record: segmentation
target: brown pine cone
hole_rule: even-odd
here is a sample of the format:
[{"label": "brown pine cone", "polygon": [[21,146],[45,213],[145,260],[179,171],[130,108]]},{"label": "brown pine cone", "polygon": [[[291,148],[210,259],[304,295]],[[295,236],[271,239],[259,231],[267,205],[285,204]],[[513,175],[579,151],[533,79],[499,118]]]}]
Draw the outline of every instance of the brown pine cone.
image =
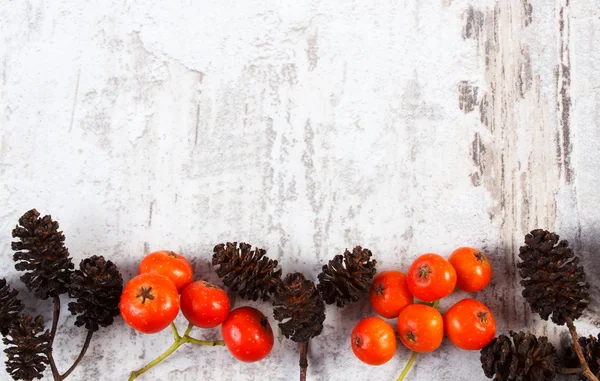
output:
[{"label": "brown pine cone", "polygon": [[287,275],[275,294],[273,299],[274,309],[274,318],[280,322],[279,326],[284,335],[288,338],[296,342],[306,342],[311,338],[319,335],[323,328],[323,323],[325,319],[325,306],[317,289],[313,281],[305,279],[301,273],[292,273]]},{"label": "brown pine cone", "polygon": [[0,332],[3,336],[7,335],[12,322],[19,318],[24,306],[22,302],[17,297],[18,292],[9,286],[3,277],[0,281]]},{"label": "brown pine cone", "polygon": [[510,331],[511,340],[507,335],[501,335],[493,340],[480,351],[480,360],[486,377],[491,378],[495,381],[549,381],[556,379],[559,363],[556,351],[553,345],[549,343],[547,337],[537,337],[531,333],[521,332],[517,333]]},{"label": "brown pine cone", "polygon": [[122,277],[116,265],[110,261],[106,261],[104,257],[95,255],[81,261],[79,270],[74,271],[71,277],[72,283],[69,288],[69,296],[78,300],[69,304],[68,309],[74,315],[78,315],[75,322],[75,326],[85,326],[85,328],[94,332],[98,330],[100,326],[105,327],[111,325],[115,317],[119,315],[119,303],[123,287]]},{"label": "brown pine cone", "polygon": [[589,284],[586,280],[586,276],[582,266],[578,266],[579,260],[568,246],[568,242],[564,240],[558,242],[559,236],[544,230],[538,229],[525,236],[525,246],[521,247],[519,255],[522,261],[517,264],[522,279],[520,283],[524,288],[522,294],[529,304],[534,312],[539,313],[542,319],[547,320],[550,314],[553,322],[559,325],[565,324],[565,318],[576,319],[580,316],[589,303]]},{"label": "brown pine cone", "polygon": [[11,244],[12,250],[16,251],[13,258],[16,263],[15,268],[19,271],[27,271],[20,277],[30,291],[34,292],[37,298],[44,299],[66,293],[73,267],[68,249],[64,245],[65,236],[59,230],[59,224],[47,215],[40,219],[38,210],[32,209],[24,214],[19,220],[19,225],[12,231],[12,236],[21,240]]},{"label": "brown pine cone", "polygon": [[324,300],[327,304],[331,304],[335,303],[338,307],[343,307],[346,303],[357,301],[363,294],[369,290],[373,278],[376,272],[376,260],[370,260],[372,255],[371,251],[360,246],[356,246],[351,254],[347,249],[343,255],[336,255],[328,264],[323,266],[322,271],[318,276],[319,282],[318,288]]},{"label": "brown pine cone", "polygon": [[30,381],[34,379],[42,379],[44,371],[49,362],[47,353],[52,350],[49,343],[50,335],[49,331],[44,329],[44,322],[41,316],[34,318],[28,315],[21,315],[21,317],[12,324],[7,335],[2,341],[7,347],[4,351],[7,356],[6,366],[7,372],[11,375],[14,380],[23,380]]},{"label": "brown pine cone", "polygon": [[264,301],[268,300],[275,291],[281,281],[281,269],[276,270],[278,263],[276,260],[272,260],[265,256],[266,250],[257,248],[251,250],[252,246],[246,243],[240,243],[238,247],[237,242],[229,242],[226,244],[220,244],[215,246],[212,260],[212,264],[219,267],[216,271],[217,274],[228,288],[238,293],[241,297],[255,301],[260,298]]}]

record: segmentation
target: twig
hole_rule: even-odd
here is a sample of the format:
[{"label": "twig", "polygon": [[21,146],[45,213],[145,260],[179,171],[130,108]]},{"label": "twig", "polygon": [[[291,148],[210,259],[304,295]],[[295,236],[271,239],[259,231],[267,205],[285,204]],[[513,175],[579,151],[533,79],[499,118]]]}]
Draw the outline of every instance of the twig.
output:
[{"label": "twig", "polygon": [[599,381],[597,377],[592,373],[586,360],[585,359],[582,349],[579,343],[578,335],[576,329],[572,320],[570,317],[565,317],[565,321],[569,329],[570,333],[572,337],[573,344],[573,348],[580,362],[582,370],[582,374],[587,377],[591,381]]},{"label": "twig", "polygon": [[578,368],[560,368],[559,371],[560,374],[570,375],[574,374],[578,374],[582,373],[583,369],[580,367]]},{"label": "twig", "polygon": [[60,297],[58,296],[53,296],[53,318],[51,330],[50,335],[50,346],[52,346],[54,341],[55,336],[57,331],[58,324],[58,320],[60,315],[61,306]]},{"label": "twig", "polygon": [[92,337],[94,332],[92,330],[88,330],[84,344],[77,358],[70,368],[62,375],[60,376],[61,380],[63,380],[67,378],[79,364],[83,358],[89,346]]},{"label": "twig", "polygon": [[49,351],[47,355],[50,365],[53,377],[55,381],[63,381],[58,370],[52,354],[53,348],[52,348],[58,325],[58,321],[60,314],[61,305],[60,298],[57,294],[53,298],[53,317],[49,343]]},{"label": "twig", "polygon": [[300,370],[300,381],[306,381],[308,364],[307,356],[308,350],[309,341],[307,339],[307,341],[300,344],[300,358],[299,362]]}]

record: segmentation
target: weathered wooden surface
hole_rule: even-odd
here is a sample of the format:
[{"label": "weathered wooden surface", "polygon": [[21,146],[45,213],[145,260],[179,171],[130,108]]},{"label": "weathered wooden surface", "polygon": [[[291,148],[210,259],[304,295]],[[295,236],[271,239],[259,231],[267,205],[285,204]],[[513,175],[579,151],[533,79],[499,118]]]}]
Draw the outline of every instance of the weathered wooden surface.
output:
[{"label": "weathered wooden surface", "polygon": [[[382,269],[405,269],[416,256],[431,251],[446,255],[460,245],[486,248],[494,261],[493,285],[475,297],[489,304],[497,315],[499,331],[529,329],[558,338],[566,330],[542,322],[530,313],[521,296],[515,271],[516,252],[524,234],[537,226],[553,230],[570,240],[583,258],[598,301],[600,267],[594,259],[598,249],[600,139],[597,125],[600,96],[600,0],[572,2],[568,0],[296,1],[263,2],[169,1],[56,2],[24,0],[0,2],[0,271],[23,291],[11,260],[10,233],[20,215],[33,206],[59,220],[76,261],[90,254],[104,254],[119,264],[130,278],[144,252],[169,247],[193,258],[198,277],[217,281],[208,264],[213,245],[226,240],[243,240],[265,248],[288,271],[300,271],[315,278],[323,262],[358,243],[373,250]],[[254,379],[285,380],[297,378],[297,346],[278,335],[272,356],[257,364],[236,363],[223,348],[186,348],[139,380]],[[354,359],[348,344],[353,324],[372,313],[365,302],[342,311],[329,307],[324,333],[310,343],[309,378],[313,380],[395,379],[409,356],[402,348],[393,361],[372,369]],[[94,338],[89,355],[72,379],[126,380],[127,372],[149,361],[172,340],[169,331],[150,336],[138,335],[120,321]],[[438,352],[420,357],[409,380],[483,380],[477,352],[461,352],[445,342]],[[84,335],[65,314],[55,350],[62,370],[75,357]],[[596,300],[578,325],[584,334],[598,329],[600,305]],[[458,293],[440,304],[443,311],[465,294]],[[27,300],[28,307],[49,310],[49,303]],[[217,329],[196,336],[218,337]],[[270,306],[251,302],[269,314]]]}]

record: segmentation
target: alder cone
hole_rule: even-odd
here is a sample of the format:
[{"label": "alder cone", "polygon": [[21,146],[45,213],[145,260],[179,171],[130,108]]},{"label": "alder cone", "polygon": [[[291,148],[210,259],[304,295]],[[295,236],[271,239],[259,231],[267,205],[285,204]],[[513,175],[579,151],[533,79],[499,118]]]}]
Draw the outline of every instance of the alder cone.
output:
[{"label": "alder cone", "polygon": [[258,299],[265,301],[269,300],[281,282],[282,269],[277,269],[278,261],[267,258],[265,249],[256,248],[252,251],[252,246],[246,243],[228,242],[225,244],[219,244],[214,247],[212,261],[213,266],[218,266],[216,272],[219,277],[229,289],[235,292],[243,298],[255,301]]},{"label": "alder cone", "polygon": [[578,265],[579,259],[568,246],[568,242],[564,240],[559,241],[559,236],[546,230],[538,229],[525,236],[525,246],[520,247],[519,257],[523,261],[517,264],[522,279],[520,283],[524,288],[522,294],[529,304],[534,312],[538,313],[545,321],[551,316],[552,321],[559,325],[564,325],[567,319],[574,320],[581,316],[584,309],[588,306],[590,298],[589,287],[583,267]]},{"label": "alder cone", "polygon": [[287,275],[275,294],[273,303],[274,307],[274,318],[280,322],[279,326],[283,334],[288,338],[296,342],[306,342],[311,338],[319,335],[323,328],[323,323],[325,319],[325,305],[313,281],[307,279],[300,273],[291,273]]},{"label": "alder cone", "polygon": [[485,376],[496,381],[550,381],[556,378],[559,367],[559,360],[554,346],[548,341],[547,337],[537,337],[531,333],[510,331],[510,336],[502,335],[494,339],[480,351],[480,359]]},{"label": "alder cone", "polygon": [[370,259],[372,255],[371,251],[360,246],[356,246],[351,253],[346,249],[343,255],[336,255],[328,264],[323,266],[322,271],[318,276],[319,282],[318,288],[324,301],[328,304],[336,304],[336,306],[341,307],[350,302],[358,301],[369,289],[376,272],[376,261]]}]

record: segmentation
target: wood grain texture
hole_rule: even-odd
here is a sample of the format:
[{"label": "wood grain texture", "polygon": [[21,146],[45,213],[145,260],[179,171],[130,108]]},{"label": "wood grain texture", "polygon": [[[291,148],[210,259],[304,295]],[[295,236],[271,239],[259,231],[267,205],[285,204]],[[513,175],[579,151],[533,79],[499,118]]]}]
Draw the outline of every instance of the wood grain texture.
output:
[{"label": "wood grain texture", "polygon": [[[558,340],[566,329],[542,322],[531,314],[520,293],[515,264],[524,234],[537,226],[556,231],[571,242],[582,257],[593,284],[594,301],[579,326],[583,334],[600,329],[598,244],[600,139],[597,126],[600,98],[600,0],[584,2],[532,0],[338,1],[245,1],[243,6],[211,1],[120,1],[95,2],[24,0],[0,4],[0,241],[0,271],[26,295],[11,261],[10,233],[20,215],[32,207],[59,220],[76,263],[87,255],[104,254],[119,264],[129,279],[143,254],[168,247],[192,258],[198,277],[218,282],[209,264],[213,245],[230,239],[261,246],[288,271],[301,271],[314,279],[325,261],[358,243],[372,250],[381,269],[405,269],[416,256],[429,251],[447,255],[460,244],[481,247],[490,254],[496,272],[491,287],[475,296],[489,305],[497,316],[499,330],[530,329]],[[186,348],[140,380],[253,379],[286,380],[297,377],[298,347],[278,334],[272,356],[258,364],[237,363],[221,348]],[[342,311],[329,306],[323,334],[310,342],[308,380],[395,379],[410,355],[402,348],[392,362],[373,368],[359,363],[350,352],[349,335],[357,321],[373,312],[364,301]],[[124,379],[130,370],[142,366],[170,344],[170,332],[140,336],[120,321],[94,338],[88,356],[72,377],[77,380]],[[483,380],[477,352],[459,351],[446,342],[437,352],[419,357],[410,380]],[[60,369],[65,369],[85,337],[66,314],[56,342]],[[50,310],[47,303],[26,299],[29,310]],[[442,312],[467,294],[458,293],[441,303]],[[196,337],[218,338],[219,330],[197,331]],[[270,305],[248,302],[271,315]]]}]

